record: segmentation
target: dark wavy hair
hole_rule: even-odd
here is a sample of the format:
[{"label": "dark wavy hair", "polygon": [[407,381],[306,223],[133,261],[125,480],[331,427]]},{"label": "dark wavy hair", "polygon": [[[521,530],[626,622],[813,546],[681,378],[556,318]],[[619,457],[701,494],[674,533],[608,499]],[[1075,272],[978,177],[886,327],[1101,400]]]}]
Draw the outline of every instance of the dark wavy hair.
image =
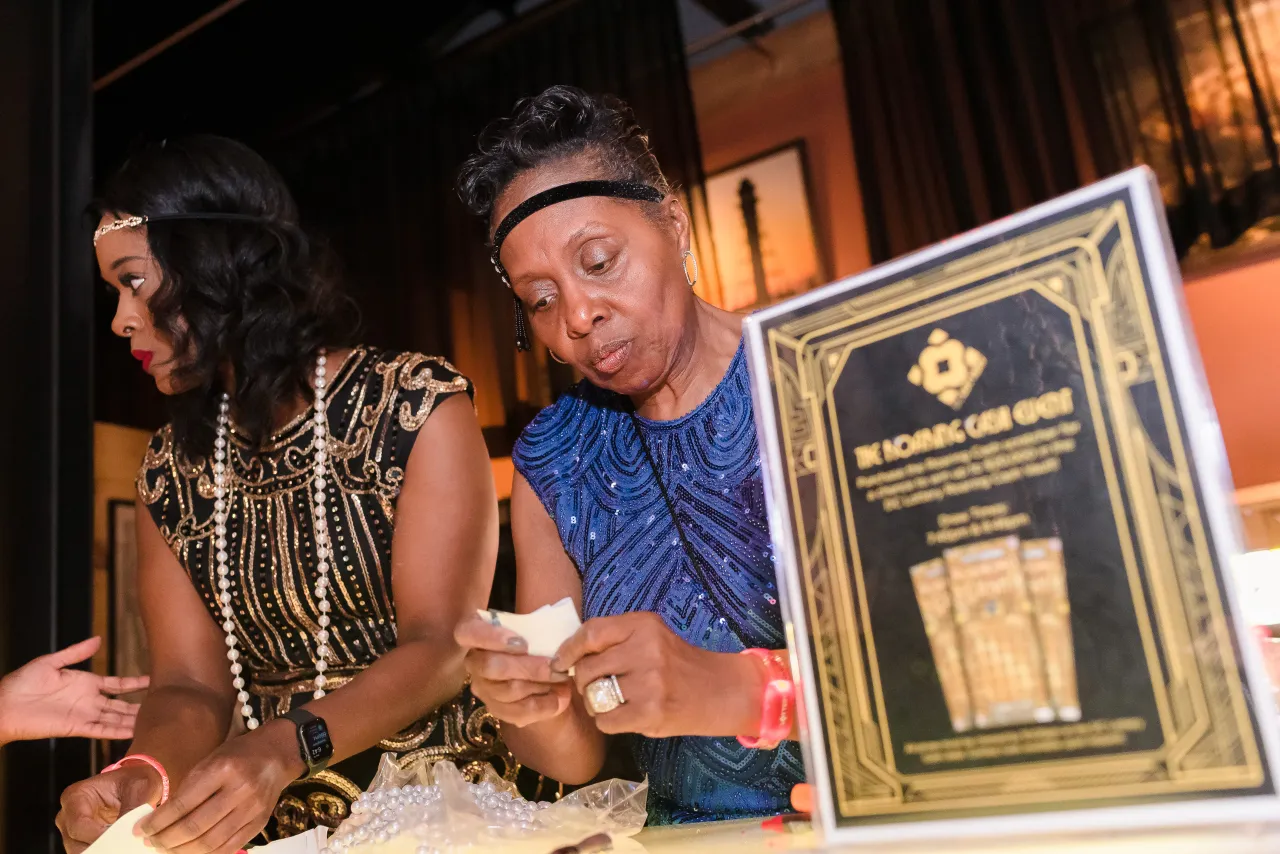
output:
[{"label": "dark wavy hair", "polygon": [[315,355],[321,348],[349,345],[354,332],[352,303],[341,291],[330,253],[300,229],[297,205],[280,175],[260,156],[242,143],[220,137],[201,135],[149,145],[134,153],[108,182],[92,208],[96,214],[149,216],[207,213],[250,215],[261,220],[177,219],[148,223],[148,244],[164,278],[148,304],[157,329],[171,340],[175,351],[174,382],[182,390],[168,400],[176,444],[186,455],[201,456],[211,451],[225,368],[230,367],[235,379],[233,398],[237,429],[259,446],[269,437],[276,414],[302,394],[310,398]]},{"label": "dark wavy hair", "polygon": [[458,195],[469,210],[491,225],[496,201],[516,177],[530,169],[583,154],[593,157],[608,178],[648,184],[668,194],[672,188],[659,166],[645,131],[638,125],[627,103],[611,95],[593,95],[571,86],[551,86],[539,95],[518,100],[511,115],[491,122],[478,136],[478,152],[467,159],[460,170],[457,182]]}]

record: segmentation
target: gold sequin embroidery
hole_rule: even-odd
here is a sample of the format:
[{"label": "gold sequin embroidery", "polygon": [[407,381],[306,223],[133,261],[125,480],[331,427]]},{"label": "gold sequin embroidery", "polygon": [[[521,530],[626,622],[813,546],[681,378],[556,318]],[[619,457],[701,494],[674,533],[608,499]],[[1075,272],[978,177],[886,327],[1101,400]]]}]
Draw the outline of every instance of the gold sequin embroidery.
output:
[{"label": "gold sequin embroidery", "polygon": [[[396,508],[410,451],[432,410],[449,394],[470,391],[470,383],[440,358],[356,348],[332,374],[328,401],[331,471],[327,485],[331,557],[329,690],[339,690],[396,643],[390,555]],[[311,499],[311,409],[307,410],[271,437],[260,449],[250,448],[233,428],[229,453],[228,539],[235,625],[249,693],[264,722],[287,712],[299,696],[308,696],[315,675],[311,646],[319,615],[312,592],[317,575]],[[210,460],[176,450],[172,429],[165,427],[154,436],[137,476],[137,491],[214,619],[221,624],[213,540],[213,490]],[[497,737],[496,724],[466,691],[420,721],[382,741],[378,748],[419,761],[448,758],[463,767],[492,762],[513,779],[518,768]],[[278,835],[293,835],[315,825],[337,826],[364,786],[332,768],[289,786],[273,811]]]},{"label": "gold sequin embroidery", "polygon": [[[429,414],[447,394],[470,390],[469,382],[441,359],[410,353],[392,353],[358,347],[335,372],[329,398],[332,474],[328,483],[333,575],[331,596],[331,670],[366,666],[395,644],[395,617],[391,604],[390,545],[407,456]],[[279,674],[301,669],[301,678],[312,678],[310,642],[319,616],[313,594],[316,558],[309,501],[311,478],[310,418],[305,412],[256,451],[234,432],[229,450],[230,478],[228,551],[231,557],[234,618],[251,686],[257,674]],[[138,492],[219,624],[212,524],[213,500],[210,460],[176,450],[171,428],[159,430],[147,451],[138,478]]]},{"label": "gold sequin embroidery", "polygon": [[[402,428],[411,431],[420,430],[429,415],[434,409],[438,395],[465,391],[469,386],[469,381],[457,374],[456,370],[446,361],[437,357],[428,357],[414,354],[407,357],[400,369],[400,386],[405,389],[426,391],[416,412],[408,401],[402,402],[399,413],[399,420]],[[437,380],[431,365],[442,367],[453,377],[449,380]]]}]

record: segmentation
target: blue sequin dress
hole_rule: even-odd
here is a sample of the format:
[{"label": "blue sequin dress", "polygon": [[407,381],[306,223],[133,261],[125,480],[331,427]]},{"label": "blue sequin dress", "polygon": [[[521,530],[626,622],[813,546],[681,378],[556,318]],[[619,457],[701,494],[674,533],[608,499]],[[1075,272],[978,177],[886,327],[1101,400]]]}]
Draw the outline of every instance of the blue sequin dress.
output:
[{"label": "blue sequin dress", "polygon": [[[656,612],[675,633],[693,645],[717,652],[737,652],[749,647],[780,649],[785,646],[766,516],[758,446],[744,352],[740,345],[722,381],[697,409],[673,421],[638,420],[698,562],[689,561],[637,434],[628,399],[582,381],[542,412],[525,430],[514,450],[514,463],[547,509],[583,582],[584,618],[643,611]],[[786,741],[775,751],[744,749],[735,738],[680,737],[659,739],[631,736],[634,758],[650,780],[650,825],[769,815],[787,811],[790,789],[804,778],[798,744]]]}]

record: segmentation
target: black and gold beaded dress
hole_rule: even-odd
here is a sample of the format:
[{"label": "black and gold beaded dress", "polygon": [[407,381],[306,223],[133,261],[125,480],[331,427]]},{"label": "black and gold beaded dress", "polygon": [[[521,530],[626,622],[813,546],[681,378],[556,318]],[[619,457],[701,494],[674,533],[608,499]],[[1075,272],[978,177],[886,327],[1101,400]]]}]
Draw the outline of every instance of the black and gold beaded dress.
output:
[{"label": "black and gold beaded dress", "polygon": [[[397,644],[390,558],[397,500],[411,448],[434,408],[451,395],[472,392],[470,382],[441,358],[358,347],[342,363],[330,384],[327,411],[331,468],[327,505],[331,548],[328,690],[337,690]],[[314,688],[313,640],[319,615],[313,590],[317,574],[310,491],[313,458],[312,409],[308,409],[255,451],[231,428],[227,535],[234,621],[246,683],[257,718],[265,723],[309,699]],[[319,824],[335,827],[347,816],[350,803],[371,781],[382,753],[393,752],[402,765],[444,757],[475,777],[487,762],[510,780],[520,771],[500,741],[495,723],[465,687],[456,698],[374,748],[338,763],[308,780],[292,784],[281,797],[267,830],[269,838],[292,835]],[[220,628],[222,620],[213,543],[214,478],[208,459],[187,457],[175,446],[168,426],[154,436],[138,476],[137,491]]]}]

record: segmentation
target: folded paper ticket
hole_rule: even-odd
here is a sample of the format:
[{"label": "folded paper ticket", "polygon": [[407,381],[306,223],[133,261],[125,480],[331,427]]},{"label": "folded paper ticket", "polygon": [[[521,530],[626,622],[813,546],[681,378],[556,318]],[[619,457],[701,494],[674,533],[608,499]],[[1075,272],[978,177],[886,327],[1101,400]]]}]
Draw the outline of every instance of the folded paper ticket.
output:
[{"label": "folded paper ticket", "polygon": [[95,841],[85,850],[84,854],[155,854],[155,850],[146,846],[142,838],[134,835],[133,830],[138,821],[151,813],[154,809],[148,804],[143,804],[120,817]]},{"label": "folded paper ticket", "polygon": [[553,657],[561,645],[579,629],[581,622],[571,599],[567,597],[551,605],[546,605],[528,614],[518,614],[488,609],[478,609],[479,616],[494,625],[509,629],[525,639],[530,656]]},{"label": "folded paper ticket", "polygon": [[[84,854],[156,854],[156,849],[147,847],[142,838],[133,834],[136,823],[152,812],[153,808],[148,804],[143,804],[118,819],[94,842],[85,850]],[[265,846],[248,848],[248,850],[265,854],[320,854],[327,846],[327,828],[319,827],[294,836],[272,842]]]},{"label": "folded paper ticket", "polygon": [[314,854],[319,854],[327,848],[327,840],[328,828],[322,826],[311,829],[300,834],[270,842],[266,846],[256,847],[251,846],[247,850],[256,854]]}]

